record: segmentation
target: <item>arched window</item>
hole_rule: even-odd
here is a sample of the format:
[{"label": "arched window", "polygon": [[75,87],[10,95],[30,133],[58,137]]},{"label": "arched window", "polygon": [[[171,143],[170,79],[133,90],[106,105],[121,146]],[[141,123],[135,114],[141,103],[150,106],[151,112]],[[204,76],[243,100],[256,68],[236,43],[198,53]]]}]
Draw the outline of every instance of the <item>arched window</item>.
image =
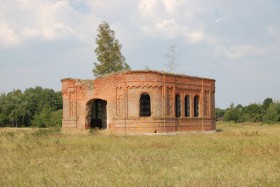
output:
[{"label": "arched window", "polygon": [[176,94],[175,101],[175,113],[176,117],[180,117],[181,115],[181,104],[180,101],[181,103],[180,96],[179,94]]},{"label": "arched window", "polygon": [[185,98],[185,117],[190,117],[190,104],[189,95],[186,95]]},{"label": "arched window", "polygon": [[141,93],[140,102],[140,116],[151,116],[150,98],[150,97],[147,93],[143,93],[142,95]]},{"label": "arched window", "polygon": [[199,98],[200,97],[196,96],[194,98],[194,117],[199,117]]}]

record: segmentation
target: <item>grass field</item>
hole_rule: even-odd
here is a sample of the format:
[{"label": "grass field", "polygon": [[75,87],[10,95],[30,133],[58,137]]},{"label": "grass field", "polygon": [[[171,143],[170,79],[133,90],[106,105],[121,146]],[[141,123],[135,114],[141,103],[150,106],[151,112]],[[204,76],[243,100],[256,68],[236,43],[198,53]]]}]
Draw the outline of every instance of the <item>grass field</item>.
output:
[{"label": "grass field", "polygon": [[280,125],[268,125],[248,124],[244,125],[229,123],[217,123],[218,134],[200,134],[149,136],[116,136],[105,133],[75,134],[62,134],[58,131],[51,129],[16,129],[6,128],[0,129],[0,186],[280,186]]}]

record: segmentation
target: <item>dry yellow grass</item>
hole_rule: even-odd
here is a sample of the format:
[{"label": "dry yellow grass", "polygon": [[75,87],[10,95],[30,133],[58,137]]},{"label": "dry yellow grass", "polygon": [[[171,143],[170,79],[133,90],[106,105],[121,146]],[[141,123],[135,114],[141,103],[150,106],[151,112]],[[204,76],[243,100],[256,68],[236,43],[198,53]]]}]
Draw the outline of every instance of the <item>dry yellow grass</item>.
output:
[{"label": "dry yellow grass", "polygon": [[267,125],[249,124],[243,125],[231,123],[218,123],[217,128],[220,132],[213,134],[195,134],[164,136],[115,136],[101,133],[81,134],[63,134],[55,130],[29,129],[0,129],[0,186],[280,186],[280,125]]}]

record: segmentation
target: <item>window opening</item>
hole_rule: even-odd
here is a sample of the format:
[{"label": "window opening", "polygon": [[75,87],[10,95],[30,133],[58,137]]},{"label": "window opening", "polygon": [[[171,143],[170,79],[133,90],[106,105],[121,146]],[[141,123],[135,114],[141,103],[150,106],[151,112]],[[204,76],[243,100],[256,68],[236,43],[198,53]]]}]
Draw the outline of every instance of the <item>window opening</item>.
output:
[{"label": "window opening", "polygon": [[199,98],[200,97],[196,96],[194,98],[194,117],[199,117]]},{"label": "window opening", "polygon": [[190,117],[190,104],[189,95],[186,95],[185,98],[185,117]]},{"label": "window opening", "polygon": [[177,94],[175,100],[175,106],[176,112],[175,110],[176,116],[176,117],[180,117],[181,115],[181,109],[180,96],[181,95]]},{"label": "window opening", "polygon": [[141,94],[140,101],[140,116],[151,116],[151,112],[150,101],[150,96],[148,94],[144,93],[145,94]]}]

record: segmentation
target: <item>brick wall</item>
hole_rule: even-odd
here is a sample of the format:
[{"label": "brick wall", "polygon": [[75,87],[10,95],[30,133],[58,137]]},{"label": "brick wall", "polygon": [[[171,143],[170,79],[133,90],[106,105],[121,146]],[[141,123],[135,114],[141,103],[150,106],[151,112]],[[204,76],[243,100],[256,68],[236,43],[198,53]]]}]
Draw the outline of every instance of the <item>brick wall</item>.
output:
[{"label": "brick wall", "polygon": [[[128,71],[99,77],[94,80],[66,79],[62,79],[63,111],[63,128],[69,128],[86,129],[90,128],[90,122],[88,113],[89,107],[89,103],[98,99],[103,100],[107,102],[106,109],[107,118],[101,120],[105,123],[108,130],[117,133],[142,133],[165,132],[213,131],[216,130],[215,117],[215,80],[211,79],[164,73],[153,71]],[[151,116],[140,117],[140,98],[143,93],[150,95],[150,100]],[[175,117],[175,97],[177,93],[180,97],[181,113],[181,117]],[[185,97],[187,94],[190,99],[190,117],[185,117]],[[199,99],[199,116],[194,118],[194,98],[196,95]]]}]

